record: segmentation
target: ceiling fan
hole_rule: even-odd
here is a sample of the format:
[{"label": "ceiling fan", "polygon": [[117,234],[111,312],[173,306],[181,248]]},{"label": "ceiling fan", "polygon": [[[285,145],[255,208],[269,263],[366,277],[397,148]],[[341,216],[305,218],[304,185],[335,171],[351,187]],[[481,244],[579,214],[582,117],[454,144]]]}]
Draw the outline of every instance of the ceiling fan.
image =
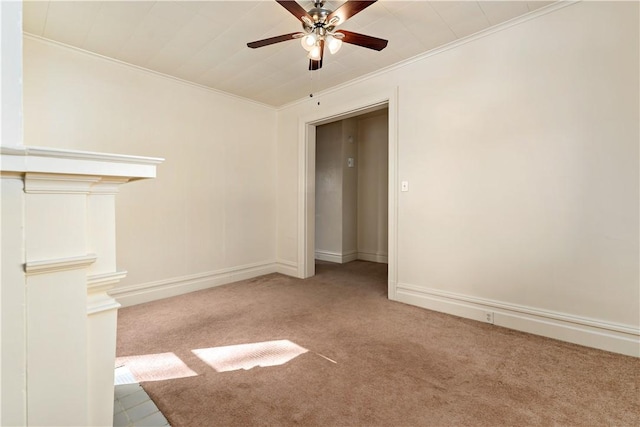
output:
[{"label": "ceiling fan", "polygon": [[339,50],[343,42],[379,51],[387,47],[388,41],[383,39],[344,30],[336,30],[336,27],[377,1],[358,1],[348,0],[334,11],[323,8],[325,1],[315,0],[313,8],[307,11],[295,1],[289,0],[275,0],[284,8],[302,22],[303,32],[291,33],[247,43],[249,48],[257,48],[294,39],[301,39],[302,46],[308,51],[309,65],[309,70],[319,70],[322,66],[325,44],[328,46],[330,53],[334,54]]}]

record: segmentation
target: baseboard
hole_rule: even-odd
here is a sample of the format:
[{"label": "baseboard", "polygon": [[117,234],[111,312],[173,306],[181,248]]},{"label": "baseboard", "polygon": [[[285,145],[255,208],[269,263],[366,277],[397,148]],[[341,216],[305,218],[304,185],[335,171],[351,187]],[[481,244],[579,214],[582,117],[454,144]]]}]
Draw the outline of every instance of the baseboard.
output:
[{"label": "baseboard", "polygon": [[275,264],[276,272],[285,275],[294,277],[298,277],[298,264],[294,262],[285,260],[277,260]]},{"label": "baseboard", "polygon": [[603,322],[598,320],[580,317],[522,306],[447,292],[406,284],[399,283],[396,287],[394,300],[432,310],[496,325],[577,344],[631,356],[640,357],[640,329],[632,326]]},{"label": "baseboard", "polygon": [[325,261],[343,264],[349,262],[353,261],[357,259],[357,252],[354,251],[342,254],[343,253],[339,253],[327,251],[315,250],[315,259]]},{"label": "baseboard", "polygon": [[269,262],[251,264],[224,269],[216,271],[186,276],[129,286],[117,287],[108,293],[113,297],[124,307],[143,303],[222,285],[248,279],[275,272],[279,272],[279,263],[270,260]]},{"label": "baseboard", "polygon": [[361,252],[357,252],[357,259],[367,261],[379,263],[383,263],[387,264],[388,262],[388,255],[384,253],[377,253]]}]

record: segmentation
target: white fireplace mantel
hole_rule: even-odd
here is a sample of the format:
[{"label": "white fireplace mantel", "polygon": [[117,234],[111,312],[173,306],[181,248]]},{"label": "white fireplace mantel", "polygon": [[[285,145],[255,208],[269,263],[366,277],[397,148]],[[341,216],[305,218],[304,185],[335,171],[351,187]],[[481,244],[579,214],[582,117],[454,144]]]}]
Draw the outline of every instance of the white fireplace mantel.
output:
[{"label": "white fireplace mantel", "polygon": [[119,186],[133,180],[155,178],[157,167],[164,159],[33,147],[0,147],[1,205],[1,270],[0,319],[2,354],[2,373],[0,425],[58,425],[111,425],[113,417],[113,384],[117,311],[119,304],[108,293],[127,273],[117,269],[115,251],[115,199]]}]

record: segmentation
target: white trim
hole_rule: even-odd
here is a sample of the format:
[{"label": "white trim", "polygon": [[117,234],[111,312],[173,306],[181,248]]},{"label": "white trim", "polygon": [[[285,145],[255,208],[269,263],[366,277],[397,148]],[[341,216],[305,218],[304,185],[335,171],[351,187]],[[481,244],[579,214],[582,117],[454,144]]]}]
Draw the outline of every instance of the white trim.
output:
[{"label": "white trim", "polygon": [[388,265],[388,254],[382,253],[357,252],[357,259],[371,262],[382,263],[387,263]]},{"label": "white trim", "polygon": [[80,48],[23,31],[23,38],[34,40],[57,47],[75,51],[96,58],[100,59],[129,68],[146,73],[184,85],[210,92],[236,100],[242,101],[260,106],[268,109],[275,110],[275,106],[267,104],[217,89],[183,79],[129,63]]},{"label": "white trim", "polygon": [[487,314],[492,314],[491,319],[495,325],[582,345],[632,356],[640,357],[640,328],[561,313],[460,294],[432,289],[410,284],[398,283],[395,300],[401,302],[461,317],[487,322]]},{"label": "white trim", "polygon": [[399,194],[398,189],[399,181],[399,149],[398,140],[399,106],[398,102],[399,94],[399,87],[396,87],[394,93],[389,102],[388,107],[388,182],[388,238],[387,249],[388,279],[388,299],[394,299],[396,294],[396,287],[398,272],[398,226]]},{"label": "white trim", "polygon": [[126,270],[106,273],[91,275],[87,277],[87,289],[88,293],[87,300],[87,314],[91,315],[120,308],[121,304],[112,297],[106,293],[127,276]]},{"label": "white trim", "polygon": [[325,261],[343,264],[349,262],[353,261],[357,259],[358,252],[354,251],[343,253],[339,253],[330,251],[316,250],[315,253],[315,259]]},{"label": "white trim", "polygon": [[104,292],[109,290],[126,277],[128,271],[117,271],[107,273],[91,275],[87,277],[87,288],[90,293],[95,292]]},{"label": "white trim", "polygon": [[23,172],[15,171],[11,172],[3,170],[0,170],[0,178],[3,179],[12,179],[19,180],[23,182],[24,182],[24,178],[25,174]]},{"label": "white trim", "polygon": [[357,252],[355,251],[350,251],[352,252],[343,253],[342,256],[342,263],[345,263],[357,260]]},{"label": "white trim", "polygon": [[278,259],[276,262],[275,268],[277,273],[289,276],[296,277],[298,276],[298,264],[291,261]]},{"label": "white trim", "polygon": [[130,178],[104,177],[90,189],[90,195],[118,195],[120,186],[128,182]]},{"label": "white trim", "polygon": [[117,299],[124,307],[143,303],[205,289],[277,272],[279,268],[274,261],[250,264],[203,273],[179,277],[141,284],[118,287],[109,292],[111,296]]},{"label": "white trim", "polygon": [[105,162],[128,163],[150,165],[157,165],[163,162],[163,158],[137,156],[116,154],[63,149],[32,146],[27,146],[18,148],[14,147],[0,147],[0,154],[14,156],[32,156],[53,158],[60,159],[72,159]]},{"label": "white trim", "polygon": [[343,83],[318,92],[314,94],[314,100],[309,100],[308,96],[276,107],[278,111],[284,110],[308,102],[316,102],[318,97],[324,96],[373,78],[389,73],[417,62],[429,57],[445,52],[474,41],[491,35],[517,25],[524,23],[581,1],[582,0],[561,0],[533,11],[478,32],[453,41],[446,44],[385,67]]},{"label": "white trim", "polygon": [[87,315],[92,315],[100,313],[107,311],[116,310],[120,308],[121,304],[112,297],[106,294],[100,294],[98,295],[93,295],[88,297],[87,310]]},{"label": "white trim", "polygon": [[75,175],[47,174],[31,173],[25,173],[25,185],[24,189],[25,193],[34,194],[89,194],[92,186],[100,181],[100,177],[93,176]]},{"label": "white trim", "polygon": [[159,158],[132,156],[46,148],[36,147],[28,147],[16,148],[0,147],[0,165],[3,175],[7,172],[21,172],[35,174],[41,174],[45,176],[54,174],[58,175],[94,177],[125,177],[129,180],[155,177],[157,165],[165,159]]},{"label": "white trim", "polygon": [[397,202],[398,144],[397,140],[398,102],[398,87],[386,90],[359,98],[348,104],[341,104],[323,112],[317,112],[299,118],[298,167],[298,278],[312,277],[315,273],[315,249],[314,244],[315,220],[315,129],[317,125],[386,107],[389,111],[389,177],[388,186],[389,214],[388,225],[389,247],[388,294],[390,298],[394,296],[397,279],[396,259],[397,247]]},{"label": "white trim", "polygon": [[314,250],[314,256],[315,260],[328,261],[326,262],[338,263],[342,264],[342,255],[338,253],[326,251],[320,251],[316,250],[315,252]]},{"label": "white trim", "polygon": [[298,271],[297,278],[311,278],[315,273],[314,253],[315,249],[315,165],[316,137],[315,126],[311,125],[309,120],[299,119],[299,139],[298,162]]},{"label": "white trim", "polygon": [[82,256],[43,260],[31,261],[27,261],[24,266],[26,275],[31,275],[52,273],[62,271],[86,268],[97,260],[97,254],[88,254]]}]

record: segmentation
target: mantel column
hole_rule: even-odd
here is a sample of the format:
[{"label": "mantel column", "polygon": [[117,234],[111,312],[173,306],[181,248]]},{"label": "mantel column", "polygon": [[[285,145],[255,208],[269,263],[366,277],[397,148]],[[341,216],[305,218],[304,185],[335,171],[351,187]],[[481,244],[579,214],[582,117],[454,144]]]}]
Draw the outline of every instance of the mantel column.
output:
[{"label": "mantel column", "polygon": [[92,186],[100,181],[99,177],[79,175],[43,174],[26,173],[25,177],[24,214],[27,329],[27,418],[29,425],[88,425],[88,389],[89,379],[88,330],[86,305],[88,268],[98,259],[96,254],[87,252],[87,197]]},{"label": "mantel column", "polygon": [[105,178],[93,185],[87,199],[87,252],[99,254],[97,261],[88,267],[87,286],[87,324],[89,388],[88,398],[89,412],[89,425],[94,426],[110,425],[113,421],[114,365],[116,354],[116,340],[117,310],[121,305],[107,293],[121,280],[126,276],[126,271],[118,271],[116,264],[115,198],[120,185],[127,182],[128,178]]}]

